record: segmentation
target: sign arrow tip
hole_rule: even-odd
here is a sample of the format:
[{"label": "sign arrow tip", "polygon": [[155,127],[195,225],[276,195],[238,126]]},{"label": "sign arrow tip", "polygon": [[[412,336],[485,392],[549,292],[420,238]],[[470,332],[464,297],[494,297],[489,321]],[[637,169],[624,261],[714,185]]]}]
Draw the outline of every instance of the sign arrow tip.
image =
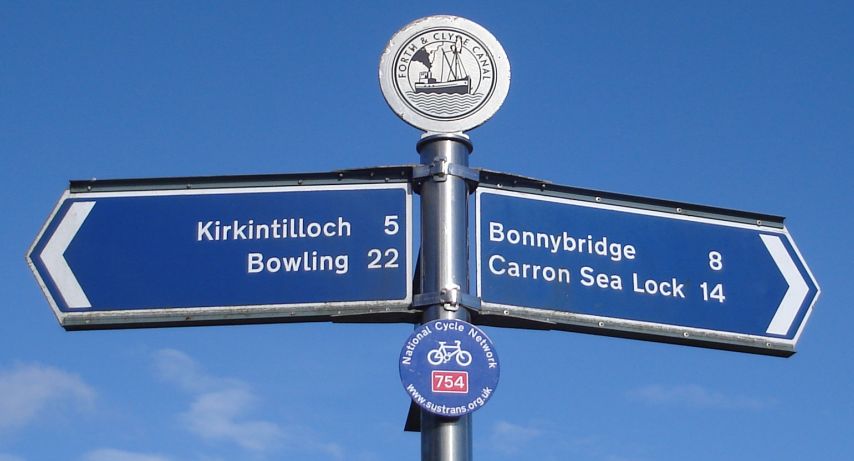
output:
[{"label": "sign arrow tip", "polygon": [[72,203],[68,211],[47,243],[39,257],[43,263],[69,308],[75,309],[92,307],[88,298],[83,290],[64,256],[65,252],[91,211],[96,202],[92,201]]},{"label": "sign arrow tip", "polygon": [[789,286],[766,332],[770,334],[781,335],[788,334],[800,308],[809,291],[806,281],[796,265],[790,254],[786,249],[780,237],[764,234],[760,236],[762,240]]}]

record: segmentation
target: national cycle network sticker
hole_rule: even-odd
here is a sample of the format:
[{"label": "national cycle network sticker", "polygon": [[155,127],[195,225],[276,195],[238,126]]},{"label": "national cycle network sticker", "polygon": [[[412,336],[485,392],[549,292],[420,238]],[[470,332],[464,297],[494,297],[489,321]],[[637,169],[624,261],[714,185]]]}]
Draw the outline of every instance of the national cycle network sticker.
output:
[{"label": "national cycle network sticker", "polygon": [[499,361],[493,343],[481,329],[463,320],[443,319],[429,322],[419,326],[407,340],[401,352],[399,366],[402,385],[412,400],[424,410],[437,415],[447,417],[459,417],[483,407],[493,394],[499,379]]}]

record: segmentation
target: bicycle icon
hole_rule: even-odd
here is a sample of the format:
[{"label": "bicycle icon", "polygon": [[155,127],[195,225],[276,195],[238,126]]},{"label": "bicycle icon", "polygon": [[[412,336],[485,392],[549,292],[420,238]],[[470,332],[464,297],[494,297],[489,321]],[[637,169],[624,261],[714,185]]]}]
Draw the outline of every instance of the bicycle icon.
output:
[{"label": "bicycle icon", "polygon": [[446,341],[438,341],[439,345],[438,348],[430,350],[427,355],[428,362],[432,365],[438,365],[448,363],[453,359],[455,359],[458,365],[465,367],[472,363],[472,354],[469,352],[462,349],[460,340],[455,340],[453,345],[448,345]]}]

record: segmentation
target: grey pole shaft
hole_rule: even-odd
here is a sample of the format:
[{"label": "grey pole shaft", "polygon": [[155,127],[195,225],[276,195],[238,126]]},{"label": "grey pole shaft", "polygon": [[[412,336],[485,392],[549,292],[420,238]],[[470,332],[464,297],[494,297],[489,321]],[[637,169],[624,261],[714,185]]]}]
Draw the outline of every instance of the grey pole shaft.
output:
[{"label": "grey pole shaft", "polygon": [[[464,293],[469,293],[468,266],[468,204],[469,186],[463,178],[450,175],[435,175],[426,179],[421,187],[421,274],[420,287],[422,293],[437,293],[445,289],[457,288]],[[440,417],[422,410],[421,425],[421,461],[470,461],[472,457],[472,427],[471,415],[455,418]],[[417,147],[423,165],[441,166],[442,162],[467,167],[472,145],[466,136],[451,134],[437,134],[422,138]],[[438,319],[456,319],[468,321],[470,316],[466,308],[461,306],[430,305],[426,307],[422,319],[424,323]]]}]

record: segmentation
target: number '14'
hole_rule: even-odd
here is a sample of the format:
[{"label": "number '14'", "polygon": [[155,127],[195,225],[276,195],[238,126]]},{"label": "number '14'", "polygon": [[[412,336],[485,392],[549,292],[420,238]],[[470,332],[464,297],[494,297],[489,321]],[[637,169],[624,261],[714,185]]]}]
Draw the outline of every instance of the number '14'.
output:
[{"label": "number '14'", "polygon": [[726,298],[723,292],[723,285],[720,283],[714,285],[711,289],[707,282],[702,282],[700,286],[703,292],[704,301],[716,300],[720,303],[724,302]]}]

